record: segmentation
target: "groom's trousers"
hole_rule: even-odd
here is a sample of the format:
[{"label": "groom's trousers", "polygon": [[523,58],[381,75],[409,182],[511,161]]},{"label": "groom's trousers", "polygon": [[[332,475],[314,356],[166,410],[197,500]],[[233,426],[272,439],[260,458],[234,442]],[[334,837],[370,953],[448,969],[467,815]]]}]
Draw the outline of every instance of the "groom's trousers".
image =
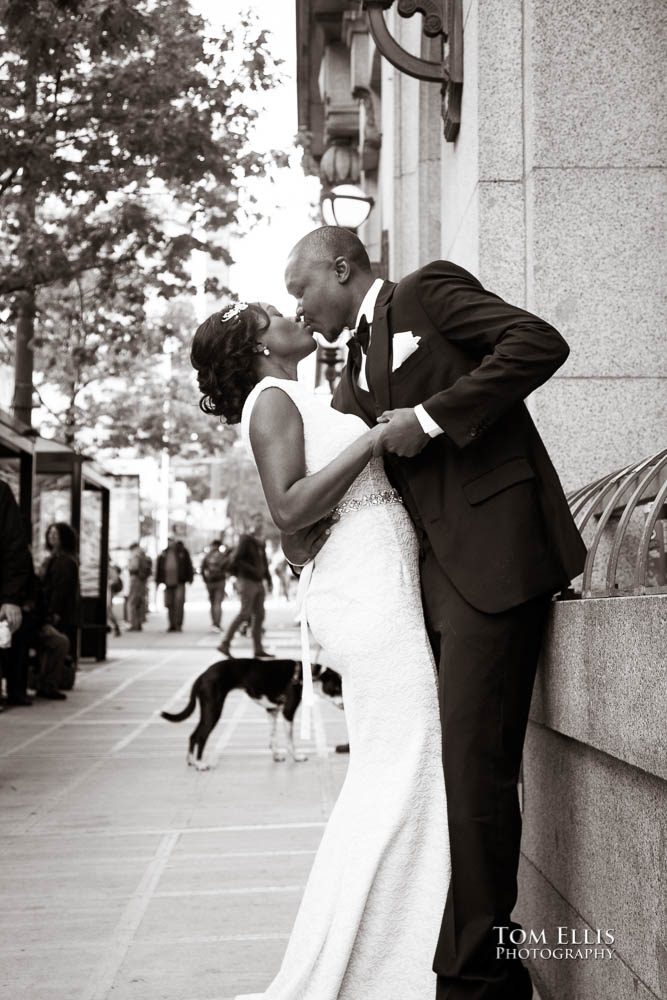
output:
[{"label": "groom's trousers", "polygon": [[427,622],[439,667],[440,703],[452,873],[433,969],[438,975],[437,1000],[531,1000],[532,988],[528,973],[519,960],[498,958],[499,932],[494,927],[517,928],[510,918],[516,901],[521,825],[517,785],[528,715],[541,642],[551,600],[548,594],[499,614],[486,614],[475,609],[458,593],[438,563],[426,539],[422,538],[422,586]]}]

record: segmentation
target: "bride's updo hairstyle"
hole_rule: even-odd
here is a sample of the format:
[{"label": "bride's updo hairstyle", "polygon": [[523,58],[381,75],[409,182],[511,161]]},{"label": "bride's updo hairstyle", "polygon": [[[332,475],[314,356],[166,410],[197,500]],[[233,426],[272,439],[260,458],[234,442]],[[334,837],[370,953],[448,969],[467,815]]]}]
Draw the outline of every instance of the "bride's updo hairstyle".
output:
[{"label": "bride's updo hairstyle", "polygon": [[208,317],[197,329],[192,342],[190,358],[192,366],[196,370],[199,389],[202,394],[199,405],[205,413],[223,417],[228,424],[240,423],[243,406],[249,394],[259,380],[257,369],[257,342],[270,323],[269,315],[258,305],[254,303],[246,306],[229,307]]}]

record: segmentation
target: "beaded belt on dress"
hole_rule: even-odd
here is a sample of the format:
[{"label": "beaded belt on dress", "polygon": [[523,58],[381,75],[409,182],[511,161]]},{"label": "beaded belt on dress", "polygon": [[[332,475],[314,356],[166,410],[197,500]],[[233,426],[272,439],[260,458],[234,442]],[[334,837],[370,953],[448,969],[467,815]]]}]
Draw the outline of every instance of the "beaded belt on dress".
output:
[{"label": "beaded belt on dress", "polygon": [[345,500],[334,509],[333,513],[342,514],[358,510],[365,507],[392,504],[402,504],[403,500],[397,490],[393,489],[388,489],[383,491],[367,494],[358,498],[352,498]]}]

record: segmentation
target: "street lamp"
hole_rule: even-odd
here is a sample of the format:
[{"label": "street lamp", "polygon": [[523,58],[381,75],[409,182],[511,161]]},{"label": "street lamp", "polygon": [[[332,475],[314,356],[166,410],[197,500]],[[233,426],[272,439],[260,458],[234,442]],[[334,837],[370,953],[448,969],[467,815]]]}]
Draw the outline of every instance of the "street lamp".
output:
[{"label": "street lamp", "polygon": [[322,193],[321,201],[321,209],[323,220],[326,225],[337,226],[355,230],[366,221],[374,204],[374,199],[366,194],[361,188],[353,184],[340,184]]}]

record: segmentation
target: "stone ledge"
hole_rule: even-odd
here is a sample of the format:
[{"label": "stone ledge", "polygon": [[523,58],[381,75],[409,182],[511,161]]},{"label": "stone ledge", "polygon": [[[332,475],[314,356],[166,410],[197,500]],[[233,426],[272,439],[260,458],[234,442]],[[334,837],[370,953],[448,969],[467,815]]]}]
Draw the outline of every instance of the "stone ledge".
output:
[{"label": "stone ledge", "polygon": [[[611,959],[538,959],[526,961],[542,1000],[600,1000],[605,996],[617,1000],[658,1000],[658,996],[615,954]],[[526,931],[532,928],[537,934],[543,927],[549,941],[557,940],[557,927],[567,927],[582,932],[587,928],[593,937],[596,929],[587,924],[533,864],[522,854],[519,871],[519,904],[514,915]]]},{"label": "stone ledge", "polygon": [[641,597],[594,599],[558,602],[554,605],[531,706],[531,720],[659,777],[667,778],[667,686],[664,682],[667,671],[667,658],[664,638],[667,633],[667,594]]}]

